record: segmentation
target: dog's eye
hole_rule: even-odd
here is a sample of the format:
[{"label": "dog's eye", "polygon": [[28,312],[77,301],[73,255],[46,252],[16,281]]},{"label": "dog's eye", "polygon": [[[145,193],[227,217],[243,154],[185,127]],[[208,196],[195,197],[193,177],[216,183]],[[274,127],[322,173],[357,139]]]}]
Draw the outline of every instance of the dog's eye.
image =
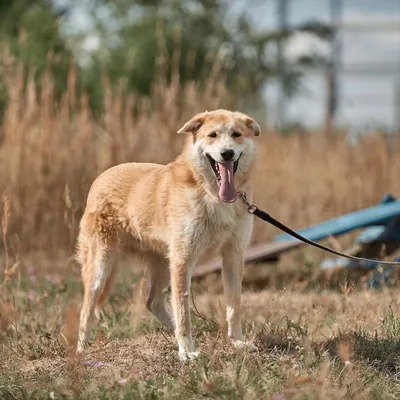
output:
[{"label": "dog's eye", "polygon": [[215,132],[210,132],[212,133],[208,134],[208,137],[213,138],[217,137],[217,133]]},{"label": "dog's eye", "polygon": [[242,136],[242,134],[238,132],[234,132],[231,134],[233,135],[231,136],[236,138]]}]

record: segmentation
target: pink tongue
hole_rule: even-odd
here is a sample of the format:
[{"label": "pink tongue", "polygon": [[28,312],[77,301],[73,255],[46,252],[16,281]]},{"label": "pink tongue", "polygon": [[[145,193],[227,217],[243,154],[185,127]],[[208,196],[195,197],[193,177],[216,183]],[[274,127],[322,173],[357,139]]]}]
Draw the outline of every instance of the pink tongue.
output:
[{"label": "pink tongue", "polygon": [[233,162],[226,163],[218,163],[221,180],[221,183],[219,193],[219,197],[225,202],[232,203],[236,201],[237,197],[237,193],[235,187],[234,181]]}]

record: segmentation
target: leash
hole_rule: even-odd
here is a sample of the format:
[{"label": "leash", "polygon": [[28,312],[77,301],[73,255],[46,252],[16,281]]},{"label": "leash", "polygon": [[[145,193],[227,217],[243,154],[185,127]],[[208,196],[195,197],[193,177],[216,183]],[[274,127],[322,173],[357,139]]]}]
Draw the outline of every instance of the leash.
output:
[{"label": "leash", "polygon": [[370,262],[389,265],[400,265],[400,262],[396,262],[376,260],[358,257],[343,253],[337,251],[313,241],[302,236],[280,222],[264,211],[260,210],[257,205],[254,204],[249,201],[245,192],[239,192],[238,194],[240,195],[248,207],[248,212],[256,216],[262,220],[272,225],[286,233],[303,242],[315,247],[336,255],[350,259],[363,262]]}]

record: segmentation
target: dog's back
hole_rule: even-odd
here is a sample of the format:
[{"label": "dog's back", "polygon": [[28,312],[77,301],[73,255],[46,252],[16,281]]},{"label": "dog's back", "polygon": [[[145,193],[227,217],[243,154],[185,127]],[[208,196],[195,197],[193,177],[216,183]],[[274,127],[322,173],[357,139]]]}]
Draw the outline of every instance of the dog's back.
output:
[{"label": "dog's back", "polygon": [[[139,163],[124,163],[111,168],[102,173],[93,183],[90,189],[84,214],[81,220],[77,249],[77,259],[83,266],[87,261],[89,241],[97,240],[101,242],[113,244],[117,241],[121,242],[127,234],[137,236],[138,232],[133,229],[135,224],[141,216],[146,217],[152,207],[152,199],[156,193],[159,180],[166,167],[162,165]],[[134,212],[140,208],[140,212]]]}]

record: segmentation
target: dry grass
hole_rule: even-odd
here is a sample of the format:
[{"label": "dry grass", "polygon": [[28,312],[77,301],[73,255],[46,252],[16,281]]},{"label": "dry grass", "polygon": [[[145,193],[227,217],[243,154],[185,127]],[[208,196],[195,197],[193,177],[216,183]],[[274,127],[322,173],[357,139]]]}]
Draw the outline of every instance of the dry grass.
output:
[{"label": "dry grass", "polygon": [[104,318],[97,327],[91,348],[83,358],[75,358],[70,351],[71,341],[75,340],[77,302],[80,296],[80,287],[77,274],[60,275],[40,270],[31,270],[29,276],[22,280],[20,291],[13,290],[14,302],[2,304],[2,349],[0,353],[0,398],[33,398],[132,399],[171,398],[288,399],[397,399],[400,394],[399,376],[400,356],[400,320],[396,317],[400,310],[400,301],[394,290],[346,292],[342,293],[289,290],[247,291],[244,296],[243,307],[246,334],[255,341],[259,351],[256,355],[235,350],[226,339],[222,295],[196,292],[195,299],[197,307],[206,320],[193,314],[194,337],[202,354],[200,359],[187,364],[179,361],[173,336],[164,330],[143,308],[141,301],[132,297],[139,285],[138,275],[124,264],[123,272],[118,281],[110,302],[106,307]]},{"label": "dry grass", "polygon": [[[171,160],[180,152],[184,138],[176,134],[177,129],[192,115],[200,110],[234,106],[216,72],[209,80],[205,88],[200,89],[194,83],[181,87],[175,78],[169,86],[161,81],[155,84],[151,98],[139,101],[134,94],[126,95],[123,87],[112,89],[104,78],[104,97],[105,113],[99,118],[92,117],[85,92],[78,99],[75,88],[76,84],[73,66],[70,71],[68,89],[58,105],[54,99],[54,87],[49,75],[44,75],[38,92],[31,77],[24,86],[21,65],[8,65],[3,71],[9,95],[9,101],[1,131],[0,161],[2,166],[0,174],[0,192],[5,193],[12,208],[9,230],[10,241],[22,251],[47,248],[69,250],[76,236],[77,223],[83,209],[89,187],[95,176],[110,166],[127,161],[147,161],[165,163]],[[313,223],[328,217],[376,203],[385,191],[399,193],[400,183],[397,178],[400,162],[397,142],[389,143],[383,135],[375,133],[366,137],[356,146],[350,146],[340,134],[328,141],[322,134],[303,134],[284,137],[265,131],[259,139],[259,157],[255,195],[257,202],[278,217],[296,227]],[[270,237],[273,231],[258,223],[254,239],[261,240]]]},{"label": "dry grass", "polygon": [[[244,303],[247,331],[260,348],[257,355],[235,352],[225,338],[219,279],[213,276],[197,284],[196,303],[208,319],[194,318],[196,340],[204,356],[190,365],[178,362],[174,339],[143,311],[139,300],[133,297],[139,284],[140,272],[127,265],[114,290],[90,352],[83,360],[72,356],[80,295],[79,269],[70,259],[88,188],[95,176],[109,166],[126,161],[168,162],[181,150],[183,138],[175,134],[179,126],[196,111],[220,107],[231,108],[236,104],[227,94],[216,69],[204,89],[192,84],[180,88],[177,78],[169,85],[160,80],[147,100],[138,100],[134,94],[126,95],[123,87],[112,89],[104,78],[104,114],[96,118],[91,115],[86,94],[77,96],[74,67],[70,69],[68,89],[58,104],[54,98],[54,87],[49,75],[45,75],[37,91],[31,78],[24,84],[21,66],[9,61],[2,71],[9,93],[9,102],[0,131],[0,191],[2,195],[2,229],[4,277],[0,285],[0,399],[89,398],[98,399],[165,398],[331,399],[398,399],[400,394],[398,375],[400,342],[399,302],[394,289],[371,292],[352,286],[353,276],[339,274],[328,276],[315,271],[315,253],[297,251],[284,258],[281,264],[262,276],[262,292],[252,292],[255,269],[250,273]],[[378,202],[384,192],[400,193],[399,168],[399,145],[376,132],[364,137],[356,146],[349,145],[342,133],[329,140],[318,133],[282,137],[266,130],[259,140],[259,158],[255,196],[258,204],[295,228]],[[258,241],[270,238],[276,231],[257,222],[254,239]],[[326,291],[329,284],[340,291]]]}]

